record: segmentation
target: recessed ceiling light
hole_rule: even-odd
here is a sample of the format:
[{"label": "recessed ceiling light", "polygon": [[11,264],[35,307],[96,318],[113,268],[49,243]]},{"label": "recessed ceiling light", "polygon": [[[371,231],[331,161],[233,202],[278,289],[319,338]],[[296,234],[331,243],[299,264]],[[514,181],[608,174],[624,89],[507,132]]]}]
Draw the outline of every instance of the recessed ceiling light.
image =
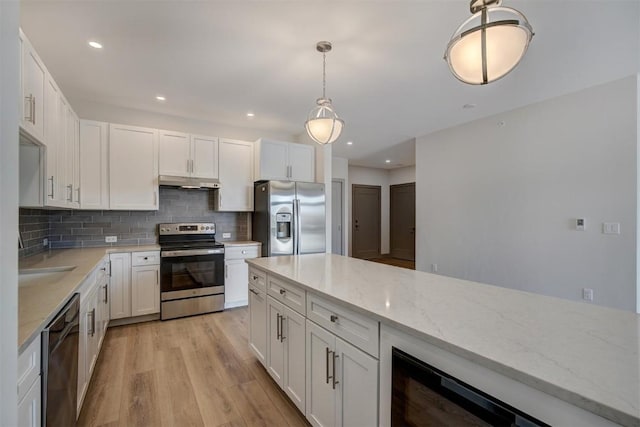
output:
[{"label": "recessed ceiling light", "polygon": [[167,99],[163,96],[156,96],[156,99],[159,101],[164,101]]},{"label": "recessed ceiling light", "polygon": [[100,43],[96,41],[89,41],[88,43],[90,47],[97,49],[102,49],[103,47],[104,46]]},{"label": "recessed ceiling light", "polygon": [[353,145],[353,141],[347,141],[347,145]]},{"label": "recessed ceiling light", "polygon": [[386,161],[385,159],[385,163],[391,163],[391,160],[387,159]]},{"label": "recessed ceiling light", "polygon": [[249,112],[246,114],[248,118],[252,118],[255,117],[255,113],[251,112]]},{"label": "recessed ceiling light", "polygon": [[467,103],[469,104],[464,104],[463,107],[465,109],[471,109],[476,107],[478,105],[473,103]]}]

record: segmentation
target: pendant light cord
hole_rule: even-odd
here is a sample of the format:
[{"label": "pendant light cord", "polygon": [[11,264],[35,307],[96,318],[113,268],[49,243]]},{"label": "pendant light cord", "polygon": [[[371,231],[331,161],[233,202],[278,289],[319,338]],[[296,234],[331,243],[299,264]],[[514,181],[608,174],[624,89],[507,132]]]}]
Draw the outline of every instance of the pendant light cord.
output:
[{"label": "pendant light cord", "polygon": [[323,52],[323,95],[323,99],[326,98],[326,54],[327,53]]}]

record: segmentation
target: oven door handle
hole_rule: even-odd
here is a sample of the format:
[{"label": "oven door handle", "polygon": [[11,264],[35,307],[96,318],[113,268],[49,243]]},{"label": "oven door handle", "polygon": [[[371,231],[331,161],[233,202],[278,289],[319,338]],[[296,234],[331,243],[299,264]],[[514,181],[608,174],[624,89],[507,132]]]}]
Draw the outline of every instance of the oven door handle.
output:
[{"label": "oven door handle", "polygon": [[217,248],[215,249],[196,249],[186,250],[164,251],[161,252],[161,258],[165,258],[186,256],[209,255],[224,254],[224,248]]}]

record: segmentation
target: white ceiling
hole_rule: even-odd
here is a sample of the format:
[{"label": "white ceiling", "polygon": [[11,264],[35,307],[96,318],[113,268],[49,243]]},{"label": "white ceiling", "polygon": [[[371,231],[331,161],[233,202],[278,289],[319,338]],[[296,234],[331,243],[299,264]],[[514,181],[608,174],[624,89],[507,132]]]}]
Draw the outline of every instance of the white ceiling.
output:
[{"label": "white ceiling", "polygon": [[[468,0],[360,1],[189,1],[185,0],[127,1],[41,1],[21,0],[22,27],[69,100],[83,100],[174,115],[228,125],[288,133],[295,137],[302,133],[307,114],[321,94],[321,56],[314,48],[318,40],[330,40],[335,48],[327,55],[327,91],[347,127],[333,149],[333,155],[349,158],[351,164],[389,168],[413,164],[414,138],[437,130],[633,74],[640,70],[640,1],[573,1],[553,0],[505,1],[502,5],[517,8],[527,16],[536,34],[528,53],[518,68],[504,79],[486,86],[467,86],[455,80],[442,58],[445,46],[456,27],[469,16]],[[100,40],[105,49],[95,51],[86,45],[90,39]],[[164,104],[154,100],[157,93],[168,97]],[[251,121],[246,118],[248,110],[257,114]],[[462,109],[468,103],[478,104],[474,109]]]}]

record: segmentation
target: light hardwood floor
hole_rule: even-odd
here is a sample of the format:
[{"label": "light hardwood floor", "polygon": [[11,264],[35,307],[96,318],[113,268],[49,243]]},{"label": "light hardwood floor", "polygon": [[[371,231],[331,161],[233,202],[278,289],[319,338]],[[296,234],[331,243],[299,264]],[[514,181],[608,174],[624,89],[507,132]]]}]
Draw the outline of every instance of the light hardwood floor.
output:
[{"label": "light hardwood floor", "polygon": [[217,313],[162,322],[156,321],[108,329],[100,356],[78,422],[78,426],[309,426],[306,420],[274,382],[248,348],[248,309],[240,308]]}]

